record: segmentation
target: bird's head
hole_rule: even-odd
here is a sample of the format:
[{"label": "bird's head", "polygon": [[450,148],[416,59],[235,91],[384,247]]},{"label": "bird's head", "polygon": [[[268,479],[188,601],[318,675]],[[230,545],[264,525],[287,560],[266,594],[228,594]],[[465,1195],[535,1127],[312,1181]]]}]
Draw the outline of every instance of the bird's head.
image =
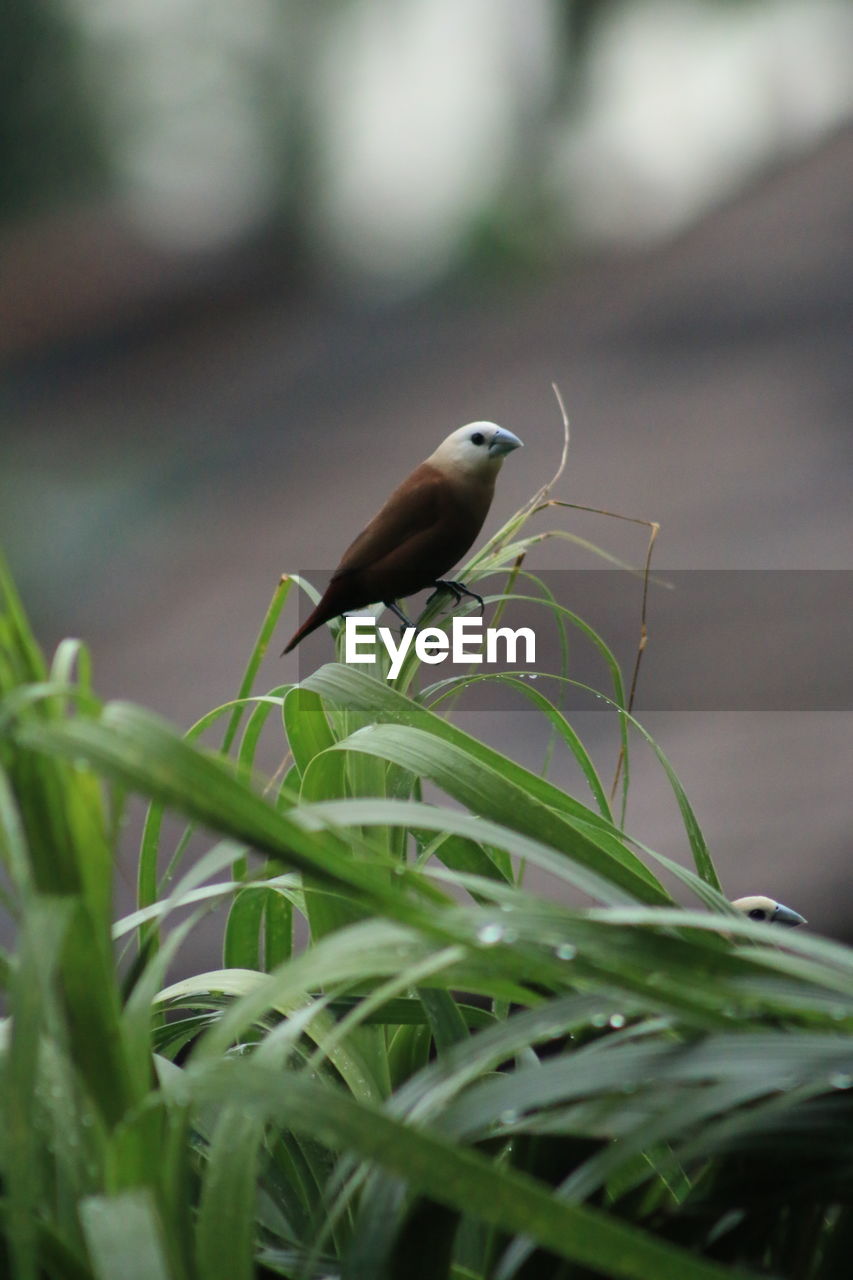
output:
[{"label": "bird's head", "polygon": [[457,429],[442,442],[428,460],[432,465],[449,474],[492,477],[499,470],[505,456],[512,451],[522,446],[522,441],[513,433],[490,422],[473,422]]},{"label": "bird's head", "polygon": [[763,895],[751,895],[732,901],[732,905],[745,915],[748,919],[785,925],[791,927],[807,923],[804,917],[797,912]]}]

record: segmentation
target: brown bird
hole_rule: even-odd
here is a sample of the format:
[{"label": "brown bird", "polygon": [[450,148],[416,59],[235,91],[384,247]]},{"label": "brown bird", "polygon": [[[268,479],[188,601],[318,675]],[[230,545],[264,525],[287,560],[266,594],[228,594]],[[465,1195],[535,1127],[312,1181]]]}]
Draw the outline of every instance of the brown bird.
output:
[{"label": "brown bird", "polygon": [[396,602],[429,586],[450,591],[458,602],[465,594],[483,603],[482,598],[459,582],[442,578],[473,544],[485,520],[492,501],[497,474],[506,455],[523,444],[513,433],[489,422],[473,422],[454,431],[394,491],[385,504],[345,552],[320,602],[282,651],[290,652],[304,637],[334,617],[381,601],[407,625],[412,625]]}]

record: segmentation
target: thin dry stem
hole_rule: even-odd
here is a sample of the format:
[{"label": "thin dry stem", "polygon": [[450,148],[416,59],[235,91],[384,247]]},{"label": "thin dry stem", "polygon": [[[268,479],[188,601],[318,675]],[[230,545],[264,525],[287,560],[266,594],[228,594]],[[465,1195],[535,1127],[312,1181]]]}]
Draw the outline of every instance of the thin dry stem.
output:
[{"label": "thin dry stem", "polygon": [[263,789],[262,795],[266,796],[271,790],[275,786],[282,780],[287,769],[293,759],[292,751],[289,748],[281,761]]},{"label": "thin dry stem", "polygon": [[563,427],[563,445],[559,464],[552,478],[541,487],[506,523],[503,528],[479,553],[475,560],[481,560],[484,554],[500,547],[503,541],[509,540],[517,529],[533,514],[547,505],[548,496],[566,468],[571,436],[569,420],[559,388],[556,382],[551,383],[560,411]]}]

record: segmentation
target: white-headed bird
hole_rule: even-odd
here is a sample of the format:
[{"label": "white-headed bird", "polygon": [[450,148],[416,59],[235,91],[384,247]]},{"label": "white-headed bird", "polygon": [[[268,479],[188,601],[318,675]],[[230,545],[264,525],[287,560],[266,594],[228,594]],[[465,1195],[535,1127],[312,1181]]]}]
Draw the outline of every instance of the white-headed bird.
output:
[{"label": "white-headed bird", "polygon": [[345,552],[320,602],[282,651],[290,652],[304,637],[332,618],[382,601],[407,625],[411,625],[396,602],[425,588],[448,589],[458,601],[464,594],[483,601],[461,583],[443,578],[472,546],[484,523],[492,501],[496,478],[505,456],[523,444],[512,432],[489,422],[473,422],[456,430],[394,490],[388,500]]},{"label": "white-headed bird", "polygon": [[732,901],[732,905],[751,920],[768,922],[792,927],[802,925],[807,923],[806,919],[796,911],[783,905],[768,897],[761,895],[750,895]]}]

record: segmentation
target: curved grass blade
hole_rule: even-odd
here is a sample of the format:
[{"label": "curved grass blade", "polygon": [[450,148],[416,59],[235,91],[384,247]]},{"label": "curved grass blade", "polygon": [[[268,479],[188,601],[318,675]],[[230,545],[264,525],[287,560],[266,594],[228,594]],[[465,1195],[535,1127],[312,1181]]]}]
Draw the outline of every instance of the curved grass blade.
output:
[{"label": "curved grass blade", "polygon": [[300,812],[304,821],[315,815],[343,829],[351,823],[366,826],[376,823],[457,836],[464,840],[484,843],[528,861],[582,891],[597,901],[626,904],[636,902],[635,896],[622,890],[595,870],[566,859],[542,842],[484,817],[414,801],[401,801],[364,798],[355,798],[302,805]]},{"label": "curved grass blade", "polygon": [[257,674],[282,610],[290,591],[294,579],[286,574],[281,577],[274,592],[241,681],[236,700],[238,704],[233,711],[224,735],[221,749],[224,754],[229,751],[235,737],[242,714],[241,701],[249,697]]},{"label": "curved grass blade", "polygon": [[518,690],[546,716],[577,762],[588,784],[600,813],[612,825],[613,819],[608,801],[594,764],[579,736],[556,705],[529,682],[527,672],[500,672],[451,677],[435,683],[422,691],[421,696],[424,700],[431,699],[427,704],[432,709],[443,702],[446,697],[459,688],[486,681],[498,683]]},{"label": "curved grass blade", "polygon": [[78,1209],[96,1280],[113,1280],[120,1275],[123,1280],[173,1280],[173,1274],[167,1260],[163,1229],[151,1192],[135,1188],[110,1196],[92,1196],[82,1201]]},{"label": "curved grass blade", "polygon": [[[336,750],[359,751],[385,758],[430,779],[471,810],[531,838],[536,837],[641,901],[662,903],[672,901],[666,891],[633,853],[616,837],[588,822],[582,827],[566,813],[557,813],[531,796],[527,790],[508,778],[506,766],[502,771],[472,757],[460,747],[423,730],[404,725],[383,724],[359,730],[354,736],[337,745]],[[320,757],[311,766],[316,770],[325,757]]]},{"label": "curved grass blade", "polygon": [[515,763],[510,759],[384,683],[372,679],[356,669],[338,664],[326,664],[303,681],[303,686],[316,691],[329,704],[358,710],[368,718],[367,725],[379,723],[406,725],[428,732],[436,738],[460,748],[473,759],[501,772],[512,782],[524,788],[529,795],[556,810],[585,821],[620,837],[619,832],[604,819],[549,781]]},{"label": "curved grass blade", "polygon": [[198,1103],[228,1100],[314,1137],[334,1149],[348,1149],[405,1179],[409,1187],[504,1230],[528,1234],[563,1258],[596,1268],[608,1275],[633,1280],[682,1280],[686,1272],[695,1280],[744,1280],[748,1274],[738,1268],[723,1268],[659,1240],[598,1210],[561,1204],[543,1186],[527,1176],[493,1164],[479,1154],[399,1123],[381,1110],[356,1103],[343,1094],[318,1085],[303,1077],[266,1070],[247,1060],[237,1072],[228,1063],[190,1072],[181,1089]]}]

